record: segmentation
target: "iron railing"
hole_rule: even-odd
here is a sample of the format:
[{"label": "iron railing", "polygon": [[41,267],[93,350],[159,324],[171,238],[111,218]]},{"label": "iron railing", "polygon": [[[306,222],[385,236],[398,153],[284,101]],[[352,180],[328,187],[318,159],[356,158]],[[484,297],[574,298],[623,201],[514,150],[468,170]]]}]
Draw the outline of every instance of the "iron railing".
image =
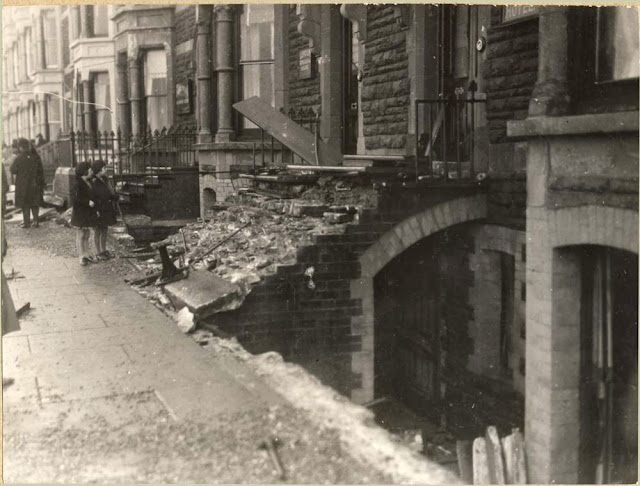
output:
[{"label": "iron railing", "polygon": [[[253,161],[254,173],[259,164],[264,170],[276,165],[297,164],[315,164],[317,161],[306,161],[272,136],[267,135],[264,129],[259,128],[260,137],[260,141],[253,141]],[[312,133],[317,141],[319,126],[319,114],[311,108],[301,108],[291,108],[286,112],[280,108],[281,113],[285,114],[293,121]]]},{"label": "iron railing", "polygon": [[195,147],[197,140],[197,129],[193,127],[184,127],[172,128],[153,131],[149,130],[139,134],[123,134],[119,129],[117,133],[111,132],[71,132],[72,154],[72,165],[75,166],[78,162],[85,161],[103,160],[107,165],[108,170],[117,176],[133,175],[155,176],[176,167],[192,167],[197,165],[197,151]]},{"label": "iron railing", "polygon": [[475,179],[474,153],[475,145],[475,128],[476,105],[487,101],[483,99],[455,99],[419,99],[415,101],[415,123],[416,131],[415,152],[416,178],[439,179],[446,181],[453,179]]},{"label": "iron railing", "polygon": [[36,149],[42,161],[43,165],[45,180],[47,184],[52,184],[55,176],[55,172],[58,167],[70,167],[74,164],[72,155],[73,149],[72,140],[69,134],[61,134],[58,138],[37,147]]}]

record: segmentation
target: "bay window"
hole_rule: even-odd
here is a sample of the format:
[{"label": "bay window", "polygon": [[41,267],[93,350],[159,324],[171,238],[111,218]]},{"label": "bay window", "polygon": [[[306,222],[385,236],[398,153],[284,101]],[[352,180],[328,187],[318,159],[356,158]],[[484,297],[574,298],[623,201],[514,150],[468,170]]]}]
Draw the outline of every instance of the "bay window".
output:
[{"label": "bay window", "polygon": [[168,128],[169,122],[168,118],[167,81],[167,60],[165,50],[149,50],[145,52],[144,59],[143,75],[144,83],[144,97],[146,124],[152,131],[157,129],[160,130],[164,127]]},{"label": "bay window", "polygon": [[45,68],[51,68],[58,67],[58,55],[56,15],[55,10],[46,10],[42,12],[43,18],[43,30],[45,54]]},{"label": "bay window", "polygon": [[101,133],[106,131],[108,132],[112,131],[111,114],[109,110],[111,108],[110,97],[110,88],[109,75],[106,71],[102,73],[94,73],[92,76],[92,81],[95,107],[94,105],[94,127]]}]

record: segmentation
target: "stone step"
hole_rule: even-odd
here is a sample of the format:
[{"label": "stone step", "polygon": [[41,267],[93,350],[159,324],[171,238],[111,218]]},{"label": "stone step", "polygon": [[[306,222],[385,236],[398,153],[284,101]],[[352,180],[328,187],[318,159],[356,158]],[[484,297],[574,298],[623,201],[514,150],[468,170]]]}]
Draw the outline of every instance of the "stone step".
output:
[{"label": "stone step", "polygon": [[405,156],[364,155],[344,155],[343,165],[346,167],[393,167],[401,165],[405,162]]}]

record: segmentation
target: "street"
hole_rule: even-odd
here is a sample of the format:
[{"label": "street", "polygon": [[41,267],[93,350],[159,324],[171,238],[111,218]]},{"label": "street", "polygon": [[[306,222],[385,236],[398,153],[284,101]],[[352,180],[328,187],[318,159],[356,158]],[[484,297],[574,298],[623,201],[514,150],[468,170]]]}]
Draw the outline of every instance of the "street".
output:
[{"label": "street", "polygon": [[[193,338],[180,332],[174,322],[123,282],[123,275],[132,269],[122,257],[83,268],[73,256],[73,230],[46,220],[38,229],[23,229],[10,221],[6,224],[10,251],[2,264],[17,308],[28,302],[32,308],[20,318],[21,330],[3,337],[3,375],[16,381],[3,390],[3,477],[5,482],[139,482],[260,483],[281,482],[304,483],[385,483],[432,477],[432,482],[455,481],[454,476],[422,459],[388,438],[389,434],[371,423],[361,426],[352,419],[347,431],[342,421],[312,413],[313,403],[304,404],[304,396],[315,395],[321,410],[324,390],[311,393],[304,383],[295,391],[283,377],[278,378],[292,393],[288,399],[264,380],[233,345],[213,338],[205,350]],[[283,477],[260,444],[273,438],[285,473]],[[330,393],[329,400],[349,418],[349,407],[361,409]],[[381,450],[389,456],[373,468],[362,460],[368,456],[374,461]],[[366,434],[354,437],[361,446],[351,449],[344,435],[352,435],[362,429]],[[267,355],[261,363],[268,368],[284,364]]]}]

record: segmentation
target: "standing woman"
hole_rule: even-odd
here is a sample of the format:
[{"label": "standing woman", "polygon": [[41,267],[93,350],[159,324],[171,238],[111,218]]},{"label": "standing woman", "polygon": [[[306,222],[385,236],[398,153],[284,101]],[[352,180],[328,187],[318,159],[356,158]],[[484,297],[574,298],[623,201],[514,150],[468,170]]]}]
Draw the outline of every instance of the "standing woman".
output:
[{"label": "standing woman", "polygon": [[18,154],[11,167],[11,173],[15,175],[15,206],[22,208],[23,218],[22,228],[28,228],[31,226],[31,214],[33,214],[33,226],[38,227],[39,207],[42,201],[45,183],[43,167],[41,159],[32,144],[26,138],[20,138],[17,143],[18,149]]},{"label": "standing woman", "polygon": [[112,253],[108,251],[106,247],[107,243],[108,227],[117,224],[115,203],[116,205],[118,198],[110,182],[105,169],[105,164],[102,160],[98,160],[92,163],[92,169],[95,178],[92,182],[93,188],[93,199],[96,204],[95,208],[97,211],[97,224],[94,233],[94,241],[98,259],[107,259],[113,257]]},{"label": "standing woman", "polygon": [[74,191],[74,199],[72,212],[71,225],[76,226],[76,243],[81,265],[85,266],[89,263],[93,263],[96,261],[90,256],[89,247],[90,228],[96,226],[97,222],[96,205],[93,199],[92,192],[93,190],[91,180],[93,176],[93,172],[91,166],[88,162],[80,162],[76,167],[75,171],[76,175],[76,181]]}]

